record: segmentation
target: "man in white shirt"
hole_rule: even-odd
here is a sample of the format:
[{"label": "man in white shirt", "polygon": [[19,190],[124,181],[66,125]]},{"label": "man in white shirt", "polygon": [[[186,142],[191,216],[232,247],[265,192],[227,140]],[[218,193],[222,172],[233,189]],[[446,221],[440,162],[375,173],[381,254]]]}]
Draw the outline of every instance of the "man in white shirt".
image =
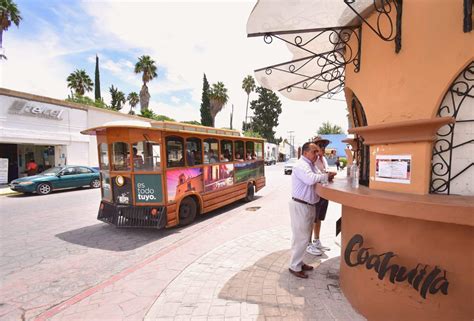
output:
[{"label": "man in white shirt", "polygon": [[[320,235],[321,223],[325,218],[328,206],[328,200],[320,197],[315,207],[316,209],[316,213],[313,228],[313,241],[309,240],[311,242],[307,247],[306,251],[311,254],[318,256],[322,255],[324,251],[330,250],[330,248],[323,246],[320,240]],[[321,149],[314,164],[320,173],[328,173],[328,165],[327,161],[325,157],[325,148],[330,142],[330,141],[321,137],[316,137],[313,142]],[[331,180],[334,175],[331,173],[329,173]]]},{"label": "man in white shirt", "polygon": [[311,235],[315,214],[315,205],[319,199],[315,191],[315,184],[323,180],[327,180],[327,174],[320,173],[314,166],[317,156],[320,152],[320,148],[315,143],[307,142],[302,146],[302,155],[293,168],[292,173],[292,199],[289,203],[290,214],[292,234],[291,256],[289,269],[290,273],[300,278],[307,278],[305,271],[313,270],[313,267],[304,263],[303,258]]}]

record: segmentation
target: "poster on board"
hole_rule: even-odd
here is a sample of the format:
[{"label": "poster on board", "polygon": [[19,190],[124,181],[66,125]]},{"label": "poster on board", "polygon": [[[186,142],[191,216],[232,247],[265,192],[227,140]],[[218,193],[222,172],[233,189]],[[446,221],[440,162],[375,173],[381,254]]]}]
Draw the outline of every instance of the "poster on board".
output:
[{"label": "poster on board", "polygon": [[173,201],[177,200],[186,193],[190,192],[201,193],[203,190],[203,182],[202,175],[203,173],[202,168],[188,168],[185,169],[168,170],[166,174],[167,183],[168,201]]},{"label": "poster on board", "polygon": [[375,180],[378,181],[395,183],[410,184],[411,180],[411,155],[376,155],[376,163]]},{"label": "poster on board", "polygon": [[233,182],[234,168],[233,164],[221,164],[219,165],[215,165],[204,167],[204,192],[212,191],[227,187],[232,186]]}]

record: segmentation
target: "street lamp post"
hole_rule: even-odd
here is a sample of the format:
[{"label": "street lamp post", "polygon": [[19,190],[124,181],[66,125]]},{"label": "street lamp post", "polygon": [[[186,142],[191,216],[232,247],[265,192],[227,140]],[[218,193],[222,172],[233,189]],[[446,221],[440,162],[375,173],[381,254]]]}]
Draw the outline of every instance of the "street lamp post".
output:
[{"label": "street lamp post", "polygon": [[294,156],[294,140],[295,136],[293,135],[294,131],[288,131],[288,134],[291,136],[289,137],[290,143],[290,158],[293,158]]}]

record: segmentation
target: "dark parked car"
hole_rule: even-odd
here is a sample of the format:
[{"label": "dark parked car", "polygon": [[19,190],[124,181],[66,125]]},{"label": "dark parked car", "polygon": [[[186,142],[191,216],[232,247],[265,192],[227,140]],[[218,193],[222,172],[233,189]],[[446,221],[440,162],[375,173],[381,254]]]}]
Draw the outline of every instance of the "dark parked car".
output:
[{"label": "dark parked car", "polygon": [[298,159],[296,158],[291,158],[285,163],[284,168],[284,173],[285,175],[292,174],[293,167],[295,166]]},{"label": "dark parked car", "polygon": [[53,167],[37,175],[25,177],[14,180],[10,183],[10,188],[15,191],[26,193],[37,193],[43,195],[49,194],[52,190],[68,188],[75,188],[85,186],[89,186],[93,188],[100,188],[100,176],[98,171],[90,167],[84,166],[64,166],[62,167]]}]

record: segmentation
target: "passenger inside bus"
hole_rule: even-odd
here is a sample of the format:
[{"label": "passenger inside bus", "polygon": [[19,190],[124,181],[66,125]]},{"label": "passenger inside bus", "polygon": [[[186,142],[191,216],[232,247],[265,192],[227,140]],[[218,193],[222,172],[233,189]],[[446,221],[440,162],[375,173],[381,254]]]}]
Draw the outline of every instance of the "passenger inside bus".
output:
[{"label": "passenger inside bus", "polygon": [[218,162],[217,156],[215,154],[213,149],[210,149],[209,152],[209,161],[210,163],[214,163]]},{"label": "passenger inside bus", "polygon": [[187,162],[188,166],[194,166],[195,164],[195,151],[193,151],[187,150],[186,154]]}]

